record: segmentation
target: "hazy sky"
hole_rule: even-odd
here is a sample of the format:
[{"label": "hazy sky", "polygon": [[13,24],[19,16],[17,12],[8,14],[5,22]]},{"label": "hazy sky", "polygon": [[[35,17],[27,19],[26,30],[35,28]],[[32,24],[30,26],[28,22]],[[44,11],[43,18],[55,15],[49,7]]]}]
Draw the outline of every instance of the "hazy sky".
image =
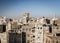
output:
[{"label": "hazy sky", "polygon": [[29,12],[30,14],[30,16],[35,17],[43,17],[41,16],[50,17],[54,17],[55,14],[57,17],[60,17],[60,1],[58,0],[15,0],[13,1],[0,1],[0,16],[14,17],[20,17],[18,18],[22,17],[25,12]]}]

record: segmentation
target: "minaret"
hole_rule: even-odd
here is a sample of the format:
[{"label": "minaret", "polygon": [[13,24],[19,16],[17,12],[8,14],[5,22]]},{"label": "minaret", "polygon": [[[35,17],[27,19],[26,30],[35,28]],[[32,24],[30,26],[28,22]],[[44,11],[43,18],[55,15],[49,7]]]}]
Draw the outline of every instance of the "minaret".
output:
[{"label": "minaret", "polygon": [[56,13],[54,17],[52,20],[58,20],[57,16],[56,18]]},{"label": "minaret", "polygon": [[53,19],[52,17],[51,24],[55,24],[55,23],[58,19],[56,16],[56,14]]},{"label": "minaret", "polygon": [[6,23],[6,16],[3,18],[5,20],[2,22]]},{"label": "minaret", "polygon": [[26,13],[22,16],[26,17],[29,17],[29,13]]},{"label": "minaret", "polygon": [[23,22],[24,24],[28,24],[29,17],[29,13],[25,13],[23,16]]}]

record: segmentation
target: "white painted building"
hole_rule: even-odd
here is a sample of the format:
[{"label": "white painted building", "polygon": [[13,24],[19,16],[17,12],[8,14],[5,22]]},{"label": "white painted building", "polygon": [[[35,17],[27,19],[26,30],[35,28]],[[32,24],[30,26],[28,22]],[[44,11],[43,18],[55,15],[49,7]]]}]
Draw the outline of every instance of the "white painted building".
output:
[{"label": "white painted building", "polygon": [[38,25],[35,30],[35,43],[43,43],[43,27],[40,25]]},{"label": "white painted building", "polygon": [[[40,23],[37,19],[37,23],[35,25],[36,29],[35,27],[35,43],[43,43],[43,39],[44,35],[43,34],[43,26],[41,22]],[[42,20],[41,18],[42,23],[44,20],[42,22]]]}]

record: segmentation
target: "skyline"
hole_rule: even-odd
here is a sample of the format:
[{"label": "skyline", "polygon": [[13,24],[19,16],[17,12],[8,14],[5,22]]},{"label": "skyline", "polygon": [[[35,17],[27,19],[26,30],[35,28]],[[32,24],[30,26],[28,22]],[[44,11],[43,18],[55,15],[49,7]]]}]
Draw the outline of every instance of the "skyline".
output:
[{"label": "skyline", "polygon": [[17,1],[0,1],[0,7],[1,5],[0,10],[0,16],[6,16],[11,18],[16,17],[21,18],[19,17],[23,17],[21,16],[26,12],[30,13],[30,16],[33,17],[43,17],[41,16],[50,17],[54,17],[56,15],[58,18],[60,15],[60,11],[59,13],[60,9],[60,1],[58,0],[19,0]]}]

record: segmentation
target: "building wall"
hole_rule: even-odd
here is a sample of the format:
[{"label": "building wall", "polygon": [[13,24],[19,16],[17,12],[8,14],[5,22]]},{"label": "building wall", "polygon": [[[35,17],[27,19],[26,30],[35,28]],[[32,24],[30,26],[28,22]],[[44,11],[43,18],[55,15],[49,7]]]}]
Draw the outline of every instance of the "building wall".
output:
[{"label": "building wall", "polygon": [[[11,21],[7,21],[6,23],[5,19],[7,18],[3,19],[5,18],[0,19],[0,25],[1,23],[0,28],[0,39],[1,43],[60,43],[60,19],[55,18],[51,19],[45,18],[45,17],[37,19],[38,18],[31,18],[29,17],[29,13],[25,13],[23,17],[22,18],[18,20],[19,19],[14,19]],[[3,25],[2,27],[3,23],[7,24],[6,25],[6,30],[5,32],[1,31],[3,30]],[[46,22],[51,22],[49,23]],[[20,21],[19,22],[19,20],[20,20]]]}]

